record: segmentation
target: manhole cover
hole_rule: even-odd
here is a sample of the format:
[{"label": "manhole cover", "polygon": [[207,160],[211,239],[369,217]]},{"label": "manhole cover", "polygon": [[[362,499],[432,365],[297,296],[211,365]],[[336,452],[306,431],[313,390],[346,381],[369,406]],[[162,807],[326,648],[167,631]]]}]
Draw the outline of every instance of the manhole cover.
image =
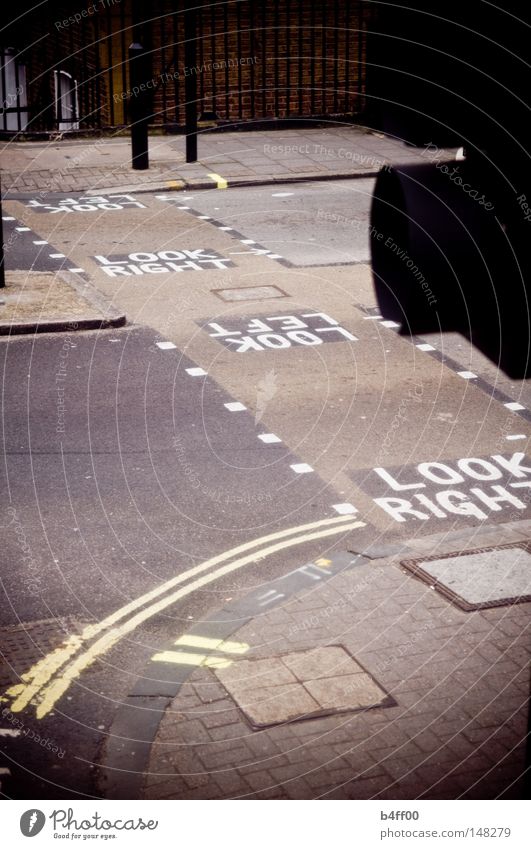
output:
[{"label": "manhole cover", "polygon": [[266,285],[262,286],[217,289],[211,291],[221,299],[225,301],[264,300],[266,299],[287,297],[286,293],[274,285]]},{"label": "manhole cover", "polygon": [[329,646],[263,659],[238,661],[228,668],[216,671],[216,676],[254,727],[261,727],[348,711],[356,711],[377,707],[387,707],[395,704],[391,697],[381,688],[370,674],[354,660],[342,646]]},{"label": "manhole cover", "polygon": [[85,623],[81,623],[72,616],[53,619],[28,622],[21,625],[0,628],[0,687],[4,688],[18,682],[21,675],[48,653],[61,645],[69,635],[81,633]]},{"label": "manhole cover", "polygon": [[467,611],[531,601],[531,556],[525,543],[513,543],[505,545],[402,561],[402,565],[414,575],[430,585],[461,608]]}]

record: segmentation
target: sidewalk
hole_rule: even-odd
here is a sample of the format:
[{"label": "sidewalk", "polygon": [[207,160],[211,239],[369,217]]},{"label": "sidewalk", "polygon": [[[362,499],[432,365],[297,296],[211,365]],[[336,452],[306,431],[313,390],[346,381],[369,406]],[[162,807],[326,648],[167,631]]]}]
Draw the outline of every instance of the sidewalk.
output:
[{"label": "sidewalk", "polygon": [[106,138],[94,140],[64,139],[45,142],[7,142],[2,149],[2,187],[4,193],[53,192],[79,191],[104,193],[108,190],[133,191],[159,191],[170,189],[198,189],[250,184],[376,176],[381,167],[389,163],[412,163],[424,161],[421,148],[410,148],[400,142],[363,128],[348,126],[334,126],[325,128],[273,131],[217,132],[202,131],[198,138],[199,162],[187,164],[185,160],[185,136],[152,136],[149,141],[150,167],[147,171],[134,171],[131,167],[131,146],[129,138]]},{"label": "sidewalk", "polygon": [[399,555],[337,553],[301,569],[216,612],[154,656],[112,726],[105,762],[111,798],[157,798],[354,799],[523,798],[529,686],[528,673],[530,604],[508,600],[496,606],[465,610],[443,595],[432,581],[419,581],[402,563],[420,558],[429,569],[427,558],[483,547],[480,564],[492,595],[496,580],[485,547],[515,544],[496,551],[494,557],[529,558],[525,545],[531,522],[522,521],[411,540]]}]

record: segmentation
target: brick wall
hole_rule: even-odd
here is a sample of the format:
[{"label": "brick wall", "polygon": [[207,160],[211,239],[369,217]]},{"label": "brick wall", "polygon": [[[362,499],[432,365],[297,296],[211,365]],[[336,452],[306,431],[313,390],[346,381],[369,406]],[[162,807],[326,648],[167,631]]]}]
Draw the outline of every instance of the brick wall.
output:
[{"label": "brick wall", "polygon": [[[221,122],[253,119],[344,115],[359,114],[364,107],[366,38],[371,4],[358,0],[247,0],[203,6],[197,13],[197,60],[193,69],[185,66],[183,0],[158,0],[133,4],[133,0],[54,0],[38,8],[24,0],[21,18],[4,32],[2,46],[14,46],[26,66],[31,129],[54,129],[54,70],[70,73],[77,83],[81,127],[120,126],[127,121],[128,86],[127,49],[130,43],[141,38],[149,54],[151,67],[147,75],[155,124],[184,125],[185,75],[193,75],[197,82],[197,114],[215,113]],[[132,29],[133,13],[140,14],[140,26]]]}]

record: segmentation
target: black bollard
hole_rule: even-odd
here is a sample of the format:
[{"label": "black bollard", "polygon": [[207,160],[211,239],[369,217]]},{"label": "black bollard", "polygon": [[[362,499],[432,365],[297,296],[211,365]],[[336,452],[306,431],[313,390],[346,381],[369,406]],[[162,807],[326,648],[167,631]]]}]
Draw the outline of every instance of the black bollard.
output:
[{"label": "black bollard", "polygon": [[129,48],[130,94],[128,103],[129,109],[129,121],[131,129],[132,161],[132,168],[136,170],[145,170],[149,168],[148,140],[148,127],[150,111],[149,105],[150,99],[148,84],[148,64],[143,46],[137,42],[133,42]]},{"label": "black bollard", "polygon": [[0,186],[0,288],[4,288],[5,286],[4,254],[3,231],[2,210],[2,206],[1,183]]},{"label": "black bollard", "polygon": [[184,15],[184,29],[185,41],[184,50],[185,72],[185,98],[186,162],[197,162],[197,78],[195,69],[197,52],[196,29],[196,2],[188,0]]}]

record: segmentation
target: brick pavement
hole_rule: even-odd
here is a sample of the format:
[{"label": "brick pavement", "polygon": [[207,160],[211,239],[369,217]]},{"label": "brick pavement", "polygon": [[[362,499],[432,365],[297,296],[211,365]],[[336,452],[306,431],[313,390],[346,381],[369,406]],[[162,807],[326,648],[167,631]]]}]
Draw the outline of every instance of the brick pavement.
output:
[{"label": "brick pavement", "polygon": [[[296,721],[254,730],[211,668],[196,668],[163,717],[153,744],[143,798],[370,799],[522,798],[529,689],[529,603],[464,612],[428,586],[404,571],[397,556],[359,564],[316,587],[288,599],[285,605],[250,621],[229,638],[251,644],[246,661],[329,644],[342,644],[394,699],[397,705]],[[456,550],[455,533],[448,541],[441,535],[410,541],[409,546],[430,553]],[[497,543],[516,541],[529,536],[529,521],[497,526]],[[493,543],[491,530],[486,528],[484,544],[480,531],[461,531],[459,549]]]},{"label": "brick pavement", "polygon": [[423,161],[422,150],[405,146],[401,142],[355,126],[332,125],[328,127],[306,128],[274,131],[218,132],[202,132],[198,138],[199,162],[189,164],[185,163],[185,138],[181,136],[150,137],[150,168],[146,171],[134,171],[130,166],[130,144],[126,139],[107,138],[84,141],[66,136],[48,142],[7,142],[2,149],[2,185],[5,193],[89,191],[118,189],[154,191],[169,188],[169,182],[178,188],[210,188],[216,185],[210,174],[219,174],[231,184],[281,182],[290,180],[340,178],[375,175],[386,163],[411,163]]}]

